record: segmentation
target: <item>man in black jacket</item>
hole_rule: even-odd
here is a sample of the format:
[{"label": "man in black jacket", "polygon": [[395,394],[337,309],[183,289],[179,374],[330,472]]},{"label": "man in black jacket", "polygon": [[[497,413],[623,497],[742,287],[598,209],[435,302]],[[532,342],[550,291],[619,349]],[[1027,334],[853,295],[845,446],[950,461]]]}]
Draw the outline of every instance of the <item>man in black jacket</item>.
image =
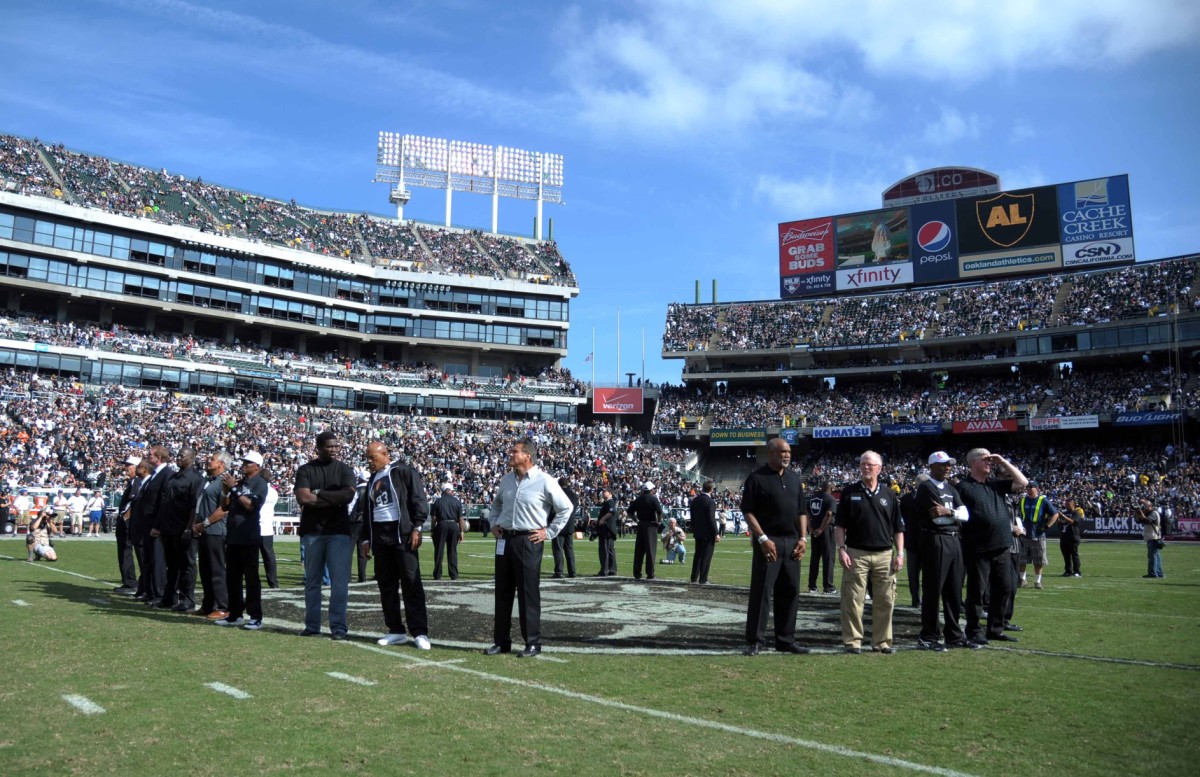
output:
[{"label": "man in black jacket", "polygon": [[118,506],[114,530],[116,537],[118,563],[121,581],[121,585],[114,589],[115,593],[131,595],[136,594],[138,581],[134,560],[133,546],[129,539],[129,511],[142,483],[135,472],[142,458],[130,455],[125,461],[125,474],[128,480]]},{"label": "man in black jacket", "polygon": [[459,575],[457,546],[467,531],[462,502],[455,496],[453,484],[445,481],[442,485],[442,494],[431,507],[434,548],[435,553],[433,579],[440,580],[444,558],[447,562],[447,569],[450,579],[457,580]]},{"label": "man in black jacket", "polygon": [[711,562],[716,543],[720,541],[717,524],[716,505],[712,497],[715,485],[711,480],[705,482],[701,491],[689,504],[691,531],[695,546],[690,581],[695,584],[707,584]]},{"label": "man in black jacket", "polygon": [[149,468],[149,476],[132,505],[130,523],[130,538],[136,549],[140,574],[136,598],[152,607],[162,599],[165,585],[165,566],[161,545],[152,533],[165,485],[173,475],[168,448],[164,446],[154,446],[148,452],[143,462]]},{"label": "man in black jacket", "polygon": [[[422,478],[415,468],[401,462],[392,462],[387,448],[382,442],[372,442],[367,449],[368,464],[373,473],[367,487],[367,498],[362,545],[367,556],[375,552],[375,571],[388,633],[377,642],[381,645],[408,644],[410,632],[417,649],[429,650],[426,598],[420,576],[418,548],[422,545],[421,527],[430,512]],[[409,626],[406,631],[400,608],[402,595]]]},{"label": "man in black jacket", "polygon": [[[1012,576],[1013,519],[1006,501],[1006,495],[1025,491],[1028,481],[1019,469],[1006,459],[983,448],[976,448],[967,453],[968,476],[957,482],[957,490],[969,513],[969,520],[962,526],[967,553],[966,638],[973,643],[986,645],[989,640],[1017,642],[1017,638],[1005,634],[1005,617],[1015,585]],[[980,629],[983,606],[983,591],[989,589],[986,635]],[[1001,479],[992,476],[993,465],[1001,467],[1007,477]]]},{"label": "man in black jacket", "polygon": [[598,551],[600,566],[600,571],[597,576],[616,576],[616,557],[615,544],[618,534],[616,507],[616,503],[611,490],[605,489],[601,493],[603,501],[599,509],[596,526],[596,534],[598,541]]},{"label": "man in black jacket", "polygon": [[580,500],[578,496],[569,486],[569,482],[566,477],[558,479],[558,483],[572,504],[572,513],[564,527],[554,538],[551,542],[554,562],[553,578],[564,578],[564,560],[566,576],[572,578],[576,577],[574,546],[574,532],[580,510]]},{"label": "man in black jacket", "polygon": [[163,595],[157,607],[182,612],[190,612],[195,609],[194,592],[195,575],[191,528],[200,491],[203,487],[203,479],[194,465],[195,453],[192,448],[186,447],[181,450],[177,459],[178,470],[165,485],[152,533],[156,533],[162,545],[166,571]]},{"label": "man in black jacket", "polygon": [[834,569],[836,553],[833,524],[833,518],[836,502],[832,495],[828,481],[824,480],[817,483],[816,489],[808,495],[805,501],[805,511],[808,517],[807,522],[812,534],[813,545],[809,563],[808,584],[809,593],[815,593],[818,575],[822,576],[824,594],[834,594],[838,592],[834,584]]},{"label": "man in black jacket", "polygon": [[663,508],[655,493],[656,485],[648,480],[643,485],[640,493],[627,509],[627,513],[635,518],[637,522],[635,540],[633,575],[635,579],[641,579],[644,562],[647,580],[655,579],[655,557],[664,514]]}]

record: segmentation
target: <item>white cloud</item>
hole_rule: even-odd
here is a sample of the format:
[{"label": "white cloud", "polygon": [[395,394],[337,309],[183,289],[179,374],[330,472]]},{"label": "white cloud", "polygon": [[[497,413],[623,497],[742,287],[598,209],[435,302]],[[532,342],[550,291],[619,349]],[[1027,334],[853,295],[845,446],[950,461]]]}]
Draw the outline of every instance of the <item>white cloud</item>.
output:
[{"label": "white cloud", "polygon": [[881,201],[882,192],[893,182],[880,176],[853,176],[828,173],[791,180],[771,175],[760,176],[755,189],[756,195],[766,201],[783,220],[828,214],[858,211]]},{"label": "white cloud", "polygon": [[[874,96],[850,82],[859,66],[877,78],[917,78],[934,83],[974,83],[1054,66],[1087,71],[1122,64],[1150,53],[1191,44],[1200,34],[1200,4],[1187,0],[1056,0],[1050,3],[1033,0],[934,2],[891,0],[850,0],[833,6],[811,0],[664,0],[638,7],[628,16],[613,19],[587,5],[567,13],[560,36],[566,57],[561,69],[577,102],[580,121],[605,133],[674,135],[738,131],[764,121],[793,121],[800,124],[846,120],[846,113],[868,116]],[[946,124],[932,142],[975,137],[979,130],[964,116],[962,125]]]},{"label": "white cloud", "polygon": [[980,118],[975,114],[964,115],[954,108],[943,108],[938,119],[925,126],[924,137],[929,144],[937,146],[945,146],[964,140],[971,140],[978,139],[980,135]]}]

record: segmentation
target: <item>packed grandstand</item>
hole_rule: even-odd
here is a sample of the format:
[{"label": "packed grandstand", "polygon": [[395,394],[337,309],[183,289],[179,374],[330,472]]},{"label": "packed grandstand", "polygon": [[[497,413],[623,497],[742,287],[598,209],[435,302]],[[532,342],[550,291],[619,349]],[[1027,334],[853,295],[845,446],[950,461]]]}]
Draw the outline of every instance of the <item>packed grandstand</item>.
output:
[{"label": "packed grandstand", "polygon": [[[663,355],[683,360],[682,385],[647,389],[648,412],[614,426],[584,411],[591,387],[560,367],[576,277],[554,243],[436,227],[357,213],[327,212],[31,140],[0,137],[0,253],[0,282],[8,293],[0,335],[0,489],[87,487],[114,493],[124,457],[150,444],[263,451],[270,478],[287,500],[296,467],[312,454],[315,431],[333,427],[344,439],[347,459],[361,467],[366,443],[378,438],[418,467],[431,493],[448,480],[468,505],[487,505],[505,467],[505,439],[524,434],[539,441],[545,467],[574,481],[586,504],[596,505],[605,487],[626,504],[645,481],[655,482],[665,506],[680,511],[699,482],[714,478],[722,508],[736,509],[739,486],[761,448],[708,445],[714,429],[762,429],[762,436],[793,433],[796,466],[809,484],[854,480],[856,454],[868,446],[883,451],[886,475],[900,488],[912,482],[931,448],[999,447],[1057,501],[1073,497],[1094,517],[1126,514],[1135,497],[1148,496],[1181,518],[1200,514],[1200,479],[1187,438],[1198,405],[1191,349],[1199,343],[1195,256],[1107,269],[892,292],[789,301],[667,305]],[[819,427],[919,425],[949,431],[956,422],[1004,420],[1009,435],[819,440],[811,432]],[[1035,431],[1037,418],[1095,417],[1094,427],[1079,431]],[[1161,426],[1116,428],[1114,418],[1156,411],[1172,420]],[[124,237],[128,251],[99,253],[101,229]],[[350,269],[328,270],[312,257],[345,261]],[[164,238],[155,224],[183,228]],[[123,270],[96,280],[104,267]],[[550,286],[571,289],[554,299]],[[190,281],[204,274],[212,288]]]}]

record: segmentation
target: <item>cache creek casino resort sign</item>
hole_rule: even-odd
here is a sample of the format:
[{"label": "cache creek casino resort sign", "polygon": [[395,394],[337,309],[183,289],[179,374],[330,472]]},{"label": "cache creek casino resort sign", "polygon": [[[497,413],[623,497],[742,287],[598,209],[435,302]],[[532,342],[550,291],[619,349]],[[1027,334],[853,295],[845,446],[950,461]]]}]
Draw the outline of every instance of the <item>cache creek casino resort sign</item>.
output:
[{"label": "cache creek casino resort sign", "polygon": [[781,299],[877,290],[1132,263],[1135,259],[1128,176],[1121,175],[1005,192],[987,183],[998,179],[981,171],[964,186],[939,191],[934,183],[925,194],[900,191],[903,196],[887,198],[905,184],[934,174],[951,181],[950,172],[968,168],[948,168],[916,174],[888,190],[884,209],[780,223],[778,228]]}]

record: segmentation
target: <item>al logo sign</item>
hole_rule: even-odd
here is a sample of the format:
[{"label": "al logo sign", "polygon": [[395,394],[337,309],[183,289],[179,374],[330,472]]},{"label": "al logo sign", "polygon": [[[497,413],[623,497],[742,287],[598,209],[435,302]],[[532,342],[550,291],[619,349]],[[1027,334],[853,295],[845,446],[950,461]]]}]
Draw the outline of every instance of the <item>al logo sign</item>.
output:
[{"label": "al logo sign", "polygon": [[1023,194],[1001,193],[994,197],[976,202],[975,206],[978,223],[982,232],[992,243],[1005,248],[1010,248],[1023,240],[1028,233],[1033,223],[1035,208],[1035,194]]}]

